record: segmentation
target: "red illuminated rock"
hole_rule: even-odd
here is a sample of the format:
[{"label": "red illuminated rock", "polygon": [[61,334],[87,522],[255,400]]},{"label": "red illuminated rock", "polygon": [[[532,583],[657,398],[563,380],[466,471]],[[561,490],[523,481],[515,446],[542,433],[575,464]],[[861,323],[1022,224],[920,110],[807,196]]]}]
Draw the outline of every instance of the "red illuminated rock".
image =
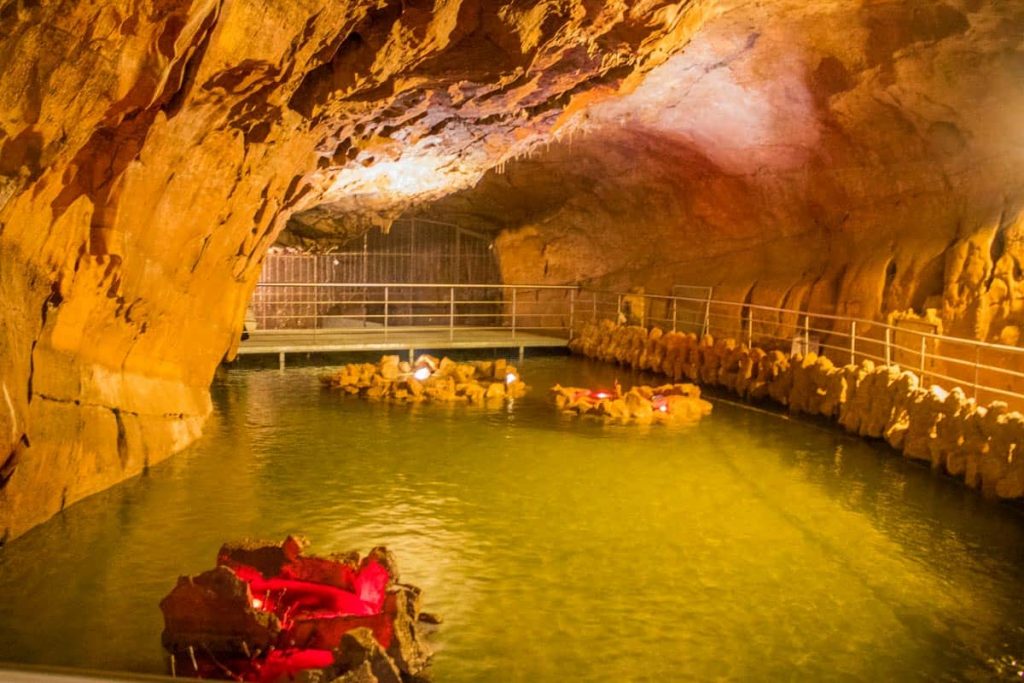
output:
[{"label": "red illuminated rock", "polygon": [[[275,614],[255,608],[249,585],[231,570],[225,567],[219,567],[194,577],[181,577],[173,590],[160,604],[164,617],[163,646],[182,660],[197,654],[201,658],[208,652],[231,657],[243,657],[248,652],[266,651],[271,646],[276,644],[281,633],[281,622]],[[192,654],[187,654],[191,646]]]},{"label": "red illuminated rock", "polygon": [[364,559],[352,552],[335,559],[302,556],[302,543],[291,537],[279,545],[250,542],[224,545],[218,555],[218,568],[192,578],[184,577],[160,605],[165,621],[163,643],[172,656],[174,674],[273,683],[312,673],[326,681],[345,674],[351,680],[400,681],[402,676],[419,676],[427,666],[431,653],[419,631],[419,588],[398,583],[394,557],[383,547],[374,548]]}]

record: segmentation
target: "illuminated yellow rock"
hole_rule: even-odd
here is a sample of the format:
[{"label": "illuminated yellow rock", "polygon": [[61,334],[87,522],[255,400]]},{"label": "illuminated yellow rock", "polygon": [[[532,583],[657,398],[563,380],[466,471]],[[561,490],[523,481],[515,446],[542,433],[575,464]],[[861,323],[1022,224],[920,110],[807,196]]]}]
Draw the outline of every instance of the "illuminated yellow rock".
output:
[{"label": "illuminated yellow rock", "polygon": [[[383,356],[378,364],[367,363],[349,364],[320,378],[325,386],[341,390],[348,395],[357,395],[368,399],[418,403],[427,400],[449,403],[467,402],[479,405],[486,403],[490,405],[522,397],[529,388],[519,377],[517,370],[504,361],[457,363],[447,358],[438,359],[428,355],[421,355],[414,363],[400,362],[398,356]],[[500,368],[502,375],[495,378],[496,367]],[[422,371],[423,377],[417,379],[417,371]]]},{"label": "illuminated yellow rock", "polygon": [[[925,461],[996,497],[1024,498],[1024,455],[1018,451],[1024,441],[1024,417],[999,400],[982,407],[956,387],[949,392],[936,386],[922,388],[916,373],[893,366],[881,368],[870,361],[836,368],[830,359],[813,354],[791,357],[776,349],[749,348],[730,339],[696,338],[693,334],[646,332],[634,326],[618,326],[609,321],[586,325],[569,345],[574,352],[643,369],[652,369],[673,378],[680,376],[695,378],[708,385],[722,387],[750,400],[772,399],[795,413],[829,416],[847,431],[863,436],[883,439],[907,458]],[[589,390],[556,386],[552,389],[558,409],[577,415],[592,414],[623,423],[643,423],[673,419],[685,422],[697,420],[710,412],[710,404],[699,399],[699,388],[688,383],[655,387],[637,387],[623,394],[597,398]],[[664,395],[665,414],[651,403],[656,395]]]}]

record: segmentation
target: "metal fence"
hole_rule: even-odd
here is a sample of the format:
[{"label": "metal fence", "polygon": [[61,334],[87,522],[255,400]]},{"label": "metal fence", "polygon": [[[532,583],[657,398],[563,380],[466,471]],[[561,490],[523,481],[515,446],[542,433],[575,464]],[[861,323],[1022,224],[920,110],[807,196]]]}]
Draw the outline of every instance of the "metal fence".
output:
[{"label": "metal fence", "polygon": [[576,299],[577,324],[606,318],[629,324],[732,338],[743,343],[792,354],[813,351],[826,356],[838,364],[857,363],[867,359],[888,365],[893,364],[917,372],[923,384],[935,383],[947,389],[957,386],[980,401],[1003,400],[1020,409],[1024,409],[1024,349],[938,334],[928,321],[916,319],[887,323],[849,317],[714,299],[706,296],[674,296],[595,291],[581,291]]},{"label": "metal fence", "polygon": [[263,331],[330,330],[359,331],[448,329],[453,336],[456,330],[484,330],[527,331],[567,337],[573,327],[574,304],[578,289],[574,286],[457,284],[331,283],[259,283],[253,297],[257,329]]},{"label": "metal fence", "polygon": [[[388,330],[448,330],[452,339],[459,330],[494,330],[530,332],[571,338],[585,323],[606,319],[668,330],[733,338],[740,342],[790,354],[814,351],[840,364],[869,360],[916,371],[924,384],[935,383],[948,389],[958,386],[981,402],[1001,399],[1024,410],[1024,349],[937,334],[927,321],[915,320],[888,323],[821,313],[719,300],[704,292],[692,297],[585,290],[575,286],[467,284],[311,283],[259,283],[254,298],[258,318],[270,322],[261,329],[373,331]],[[261,305],[273,303],[260,317]]]},{"label": "metal fence", "polygon": [[[373,230],[351,240],[340,248],[316,253],[271,252],[264,262],[260,278],[260,287],[252,301],[256,327],[263,329],[294,329],[295,321],[305,320],[318,304],[368,303],[378,293],[354,286],[335,292],[337,301],[323,301],[327,290],[316,292],[307,288],[311,285],[378,283],[400,285],[404,283],[447,283],[479,285],[500,284],[500,275],[488,235],[455,225],[426,219],[398,219],[387,233]],[[394,293],[394,304],[411,297],[396,286]]]}]

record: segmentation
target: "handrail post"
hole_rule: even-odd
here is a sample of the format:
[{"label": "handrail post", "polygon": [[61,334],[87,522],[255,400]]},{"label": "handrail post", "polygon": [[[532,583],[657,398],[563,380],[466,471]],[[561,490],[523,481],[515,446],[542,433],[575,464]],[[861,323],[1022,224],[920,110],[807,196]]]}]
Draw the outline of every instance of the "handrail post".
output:
[{"label": "handrail post", "polygon": [[850,364],[852,365],[856,363],[856,320],[851,320],[850,335]]},{"label": "handrail post", "polygon": [[640,326],[646,330],[647,324],[647,313],[649,308],[650,302],[647,296],[644,296],[640,299],[643,303],[643,307],[641,313]]},{"label": "handrail post", "polygon": [[455,288],[450,286],[450,301],[449,324],[449,339],[450,341],[454,339],[455,311]]},{"label": "handrail post", "polygon": [[753,311],[748,308],[747,321],[747,344],[748,350],[752,348],[753,321]]},{"label": "handrail post", "polygon": [[975,346],[974,375],[973,397],[976,401],[978,397],[979,381],[980,346]]},{"label": "handrail post", "polygon": [[572,340],[574,335],[575,312],[576,296],[577,288],[573,287],[570,291],[569,329],[568,332],[569,340]]},{"label": "handrail post", "polygon": [[390,302],[389,291],[389,287],[385,285],[384,292],[384,337],[387,338],[388,331],[389,327],[389,306]]},{"label": "handrail post", "polygon": [[921,386],[924,387],[926,348],[926,338],[922,333],[921,337],[920,350],[920,376]]},{"label": "handrail post", "polygon": [[809,317],[810,319],[809,313],[805,313],[804,326],[804,356],[806,357],[810,354],[809,337],[809,332],[810,328]]},{"label": "handrail post", "polygon": [[885,364],[887,367],[892,364],[891,359],[891,329],[886,325],[885,332],[885,342],[884,346]]},{"label": "handrail post", "polygon": [[621,293],[617,295],[617,311],[616,322],[619,323],[623,320],[623,310],[622,312],[623,304],[623,296]]},{"label": "handrail post", "polygon": [[672,303],[672,331],[675,332],[677,331],[678,298],[673,298]]},{"label": "handrail post", "polygon": [[591,323],[596,324],[598,320],[597,311],[597,292],[595,289],[592,293],[592,318]]},{"label": "handrail post", "polygon": [[708,287],[708,294],[705,307],[705,312],[702,331],[702,337],[710,334],[710,308],[712,300],[713,288]]},{"label": "handrail post", "polygon": [[511,324],[511,331],[513,340],[516,336],[517,310],[517,288],[513,285],[512,292],[512,301]]}]

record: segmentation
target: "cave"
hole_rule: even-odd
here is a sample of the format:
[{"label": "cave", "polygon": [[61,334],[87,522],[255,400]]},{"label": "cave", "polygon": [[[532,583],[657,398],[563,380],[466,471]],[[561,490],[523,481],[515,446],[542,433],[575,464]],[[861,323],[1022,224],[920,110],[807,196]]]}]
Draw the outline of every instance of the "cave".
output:
[{"label": "cave", "polygon": [[[1012,678],[1024,672],[1022,497],[1024,490],[1024,124],[1024,4],[1010,0],[340,0],[0,1],[0,591],[0,677],[24,665],[167,674],[155,604],[178,575],[200,570],[225,541],[307,534],[330,547],[394,547],[442,611],[435,680],[805,679]],[[530,386],[527,396],[468,409],[343,398],[320,385],[317,374],[346,362],[377,362],[416,369],[419,356],[479,362]],[[690,382],[715,409],[689,426],[566,419],[547,390],[576,384],[586,396]]]}]

